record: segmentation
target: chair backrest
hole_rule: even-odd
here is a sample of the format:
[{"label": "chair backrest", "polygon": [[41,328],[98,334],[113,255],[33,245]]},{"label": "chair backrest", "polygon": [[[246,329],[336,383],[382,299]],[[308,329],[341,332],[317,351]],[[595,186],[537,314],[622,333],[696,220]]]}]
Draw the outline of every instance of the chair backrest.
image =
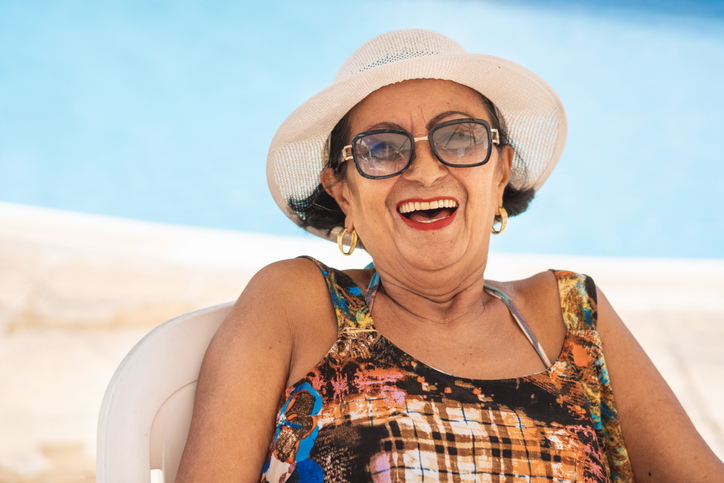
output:
[{"label": "chair backrest", "polygon": [[138,343],[123,360],[110,381],[101,406],[98,428],[97,451],[97,483],[141,482],[170,483],[174,481],[189,429],[197,380],[202,360],[210,340],[234,303],[230,302],[176,317],[156,327]]}]

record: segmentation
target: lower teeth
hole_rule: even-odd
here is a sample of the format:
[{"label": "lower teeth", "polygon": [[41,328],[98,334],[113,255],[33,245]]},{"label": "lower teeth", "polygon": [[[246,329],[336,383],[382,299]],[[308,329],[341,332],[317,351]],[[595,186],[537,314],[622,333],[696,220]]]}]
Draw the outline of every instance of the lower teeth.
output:
[{"label": "lower teeth", "polygon": [[431,223],[442,220],[448,217],[442,217],[440,218],[432,219],[428,220],[424,220],[418,221],[421,223]]}]

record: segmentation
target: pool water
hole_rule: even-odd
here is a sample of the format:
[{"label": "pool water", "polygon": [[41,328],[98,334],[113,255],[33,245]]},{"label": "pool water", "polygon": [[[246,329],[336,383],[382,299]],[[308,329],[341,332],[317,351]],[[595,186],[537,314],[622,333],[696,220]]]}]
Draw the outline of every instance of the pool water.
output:
[{"label": "pool water", "polygon": [[301,232],[280,213],[267,191],[265,172],[266,151],[277,126],[298,105],[330,82],[342,61],[371,36],[399,28],[429,28],[450,36],[470,51],[509,58],[533,70],[558,90],[569,116],[568,145],[559,165],[525,215],[511,219],[505,234],[494,238],[492,249],[504,251],[615,256],[724,258],[724,218],[720,194],[724,192],[724,90],[724,10],[712,2],[695,2],[685,11],[674,2],[638,2],[639,7],[599,7],[593,2],[526,2],[412,1],[209,2],[132,0],[121,2],[59,2],[47,5],[13,0],[0,4],[0,200],[147,220],[287,235]]}]

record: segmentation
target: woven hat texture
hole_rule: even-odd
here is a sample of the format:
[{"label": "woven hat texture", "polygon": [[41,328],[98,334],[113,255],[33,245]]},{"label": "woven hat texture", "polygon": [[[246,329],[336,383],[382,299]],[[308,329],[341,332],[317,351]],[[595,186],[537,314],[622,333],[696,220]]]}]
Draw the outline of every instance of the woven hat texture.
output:
[{"label": "woven hat texture", "polygon": [[[318,93],[293,112],[280,126],[271,143],[267,159],[267,180],[276,203],[292,221],[301,226],[300,218],[289,206],[288,199],[305,199],[320,185],[320,174],[325,165],[326,145],[332,129],[347,112],[371,93],[384,86],[407,80],[426,78],[450,80],[469,87],[483,94],[495,104],[508,129],[510,141],[516,153],[513,163],[510,185],[518,189],[532,188],[536,191],[541,187],[557,163],[564,149],[567,132],[567,122],[564,108],[555,91],[536,74],[513,62],[492,56],[468,53],[457,43],[442,34],[424,30],[399,30],[380,35],[367,42],[351,55],[340,68],[331,85]],[[336,240],[336,229],[330,234],[309,227],[309,232],[326,239]]]}]

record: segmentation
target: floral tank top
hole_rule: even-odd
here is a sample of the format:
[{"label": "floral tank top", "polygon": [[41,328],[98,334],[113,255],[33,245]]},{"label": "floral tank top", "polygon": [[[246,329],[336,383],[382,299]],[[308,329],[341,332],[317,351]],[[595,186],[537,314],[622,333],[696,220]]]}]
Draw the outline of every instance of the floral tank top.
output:
[{"label": "floral tank top", "polygon": [[[633,475],[618,420],[596,324],[596,288],[591,278],[570,272],[555,271],[567,331],[560,355],[545,371],[518,378],[495,380],[466,379],[443,373],[415,359],[375,332],[368,303],[375,291],[368,289],[367,298],[349,276],[313,260],[323,272],[336,313],[339,337],[325,357],[305,377],[287,389],[281,403],[269,456],[263,471],[262,482],[500,482],[631,482]],[[510,300],[497,290],[487,285],[485,290],[504,301],[540,355],[542,351]]]}]

